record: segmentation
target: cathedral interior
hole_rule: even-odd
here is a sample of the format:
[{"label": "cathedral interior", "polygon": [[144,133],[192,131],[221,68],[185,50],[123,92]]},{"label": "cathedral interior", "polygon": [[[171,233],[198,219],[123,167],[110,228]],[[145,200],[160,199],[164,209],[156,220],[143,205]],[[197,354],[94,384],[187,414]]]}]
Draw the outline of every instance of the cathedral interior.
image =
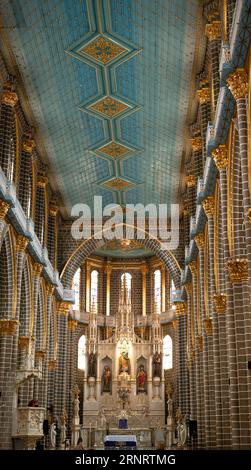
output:
[{"label": "cathedral interior", "polygon": [[[1,0],[0,9],[0,449],[103,449],[106,436],[136,436],[137,449],[251,449],[251,53],[251,0]],[[168,223],[163,230],[160,212],[166,206]],[[143,208],[144,219],[134,210],[137,205]]]}]

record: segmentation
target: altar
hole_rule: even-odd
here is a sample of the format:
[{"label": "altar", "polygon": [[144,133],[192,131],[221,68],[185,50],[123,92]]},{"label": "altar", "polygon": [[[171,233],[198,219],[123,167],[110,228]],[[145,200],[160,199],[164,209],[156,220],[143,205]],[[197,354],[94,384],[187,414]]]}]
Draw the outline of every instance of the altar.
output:
[{"label": "altar", "polygon": [[[110,435],[126,436],[131,435],[136,436],[137,444],[137,449],[151,449],[153,446],[153,431],[147,428],[134,429],[132,430],[128,429],[124,429],[112,428],[108,430]],[[85,449],[91,448],[100,449],[104,449],[104,440],[107,435],[106,431],[97,429],[91,430],[87,428],[83,427],[81,430],[81,436],[83,440],[83,444]]]}]

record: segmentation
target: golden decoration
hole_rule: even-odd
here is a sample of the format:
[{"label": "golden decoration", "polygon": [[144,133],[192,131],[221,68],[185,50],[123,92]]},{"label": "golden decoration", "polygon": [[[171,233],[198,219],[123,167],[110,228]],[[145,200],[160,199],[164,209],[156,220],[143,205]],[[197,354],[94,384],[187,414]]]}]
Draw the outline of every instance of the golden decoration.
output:
[{"label": "golden decoration", "polygon": [[211,41],[216,40],[221,38],[221,22],[219,21],[214,21],[211,23],[207,24],[205,30],[205,34],[207,37],[209,41]]},{"label": "golden decoration", "polygon": [[67,316],[69,312],[70,308],[72,304],[71,302],[65,301],[59,301],[58,304],[58,314],[60,315]]},{"label": "golden decoration", "polygon": [[207,87],[197,90],[197,93],[200,105],[201,104],[205,104],[209,102],[210,102],[210,89]]},{"label": "golden decoration", "polygon": [[251,221],[251,209],[250,207],[246,213],[246,215],[245,215],[247,220],[250,221]]},{"label": "golden decoration", "polygon": [[4,219],[10,207],[10,205],[6,202],[1,199],[0,200],[0,220]]},{"label": "golden decoration", "polygon": [[15,335],[17,330],[17,325],[20,323],[16,320],[4,319],[0,319],[0,335],[5,336],[13,336]]},{"label": "golden decoration", "polygon": [[37,186],[41,188],[45,188],[47,183],[48,183],[48,179],[45,175],[42,175],[38,176],[37,182]]},{"label": "golden decoration", "polygon": [[201,233],[198,233],[194,238],[197,245],[198,249],[202,249],[204,247],[205,243],[205,235],[202,231]]},{"label": "golden decoration", "polygon": [[114,98],[108,96],[89,107],[93,109],[101,114],[102,114],[111,118],[119,114],[123,111],[129,108],[129,106]]},{"label": "golden decoration", "polygon": [[56,360],[52,359],[53,360],[49,360],[48,366],[48,370],[50,371],[54,371],[56,368],[56,364],[57,366]]},{"label": "golden decoration", "polygon": [[90,42],[89,44],[82,48],[79,52],[82,53],[82,52],[101,63],[106,64],[110,62],[115,59],[126,51],[126,49],[104,36],[99,36],[99,37]]},{"label": "golden decoration", "polygon": [[33,272],[35,276],[40,276],[43,269],[43,265],[42,265],[39,263],[33,263]]},{"label": "golden decoration", "polygon": [[227,302],[227,298],[225,294],[221,293],[219,294],[215,294],[213,300],[214,298],[214,303],[216,312],[219,313],[225,313],[226,309]]},{"label": "golden decoration", "polygon": [[75,331],[78,325],[78,321],[70,318],[69,320],[68,318],[68,327],[70,331]]},{"label": "golden decoration", "polygon": [[34,140],[29,136],[24,135],[22,142],[22,150],[27,153],[31,154],[34,150],[36,145]]},{"label": "golden decoration", "polygon": [[188,283],[184,284],[184,286],[187,292],[187,294],[191,295],[193,290],[193,285],[191,281],[190,283]]},{"label": "golden decoration", "polygon": [[203,337],[200,335],[197,336],[198,351],[201,352],[203,351]]},{"label": "golden decoration", "polygon": [[50,204],[49,209],[49,213],[52,217],[56,217],[56,216],[58,212],[58,207],[54,204]]},{"label": "golden decoration", "polygon": [[120,239],[116,240],[110,240],[105,243],[105,247],[102,249],[106,250],[117,249],[124,251],[128,251],[128,252],[132,251],[136,249],[143,248],[141,243],[136,240],[124,239]]},{"label": "golden decoration", "polygon": [[201,137],[195,137],[191,139],[192,150],[195,152],[200,151],[202,148],[202,141]]},{"label": "golden decoration", "polygon": [[16,238],[16,250],[17,252],[21,252],[25,251],[26,248],[29,242],[29,239],[26,237],[22,235],[18,234]]},{"label": "golden decoration", "polygon": [[114,158],[118,158],[123,156],[127,154],[130,150],[129,148],[121,144],[114,141],[113,141],[108,144],[98,149],[98,151],[99,151],[110,156]]},{"label": "golden decoration", "polygon": [[207,217],[213,216],[214,215],[215,205],[215,200],[214,196],[208,196],[203,200],[202,205]]},{"label": "golden decoration", "polygon": [[175,306],[175,310],[174,310],[176,315],[179,316],[181,316],[186,313],[187,309],[187,303],[184,301],[176,301],[173,305]]},{"label": "golden decoration", "polygon": [[193,275],[195,275],[197,272],[197,262],[195,259],[193,262],[192,260],[189,264],[189,267],[192,274]]},{"label": "golden decoration", "polygon": [[125,188],[129,188],[133,186],[133,184],[120,178],[115,178],[111,180],[104,183],[104,186],[108,187],[109,189],[116,190],[121,190]]},{"label": "golden decoration", "polygon": [[46,292],[48,296],[52,296],[55,288],[55,286],[51,284],[46,284]]},{"label": "golden decoration", "polygon": [[212,318],[207,317],[209,318],[204,319],[204,329],[207,336],[211,336],[213,333],[213,325]]},{"label": "golden decoration", "polygon": [[186,175],[185,180],[186,184],[188,188],[194,187],[196,184],[196,179],[195,175]]},{"label": "golden decoration", "polygon": [[21,349],[28,349],[29,345],[29,337],[27,336],[20,336],[18,339],[18,347]]},{"label": "golden decoration", "polygon": [[248,76],[246,70],[243,68],[237,68],[234,72],[230,74],[226,81],[229,87],[231,92],[235,99],[236,100],[240,98],[244,98],[248,93]]},{"label": "golden decoration", "polygon": [[35,352],[35,358],[37,359],[41,359],[43,360],[45,358],[46,354],[46,352],[42,350],[39,350]]},{"label": "golden decoration", "polygon": [[212,151],[212,155],[217,167],[219,170],[226,169],[228,166],[228,149],[226,145],[224,143],[223,145],[219,145],[216,149]]},{"label": "golden decoration", "polygon": [[8,105],[14,108],[18,101],[18,97],[16,93],[12,91],[8,90],[6,90],[2,92],[1,97],[1,103]]},{"label": "golden decoration", "polygon": [[238,258],[234,259],[229,259],[227,263],[228,271],[230,279],[232,283],[237,283],[248,280],[248,262],[246,258]]}]

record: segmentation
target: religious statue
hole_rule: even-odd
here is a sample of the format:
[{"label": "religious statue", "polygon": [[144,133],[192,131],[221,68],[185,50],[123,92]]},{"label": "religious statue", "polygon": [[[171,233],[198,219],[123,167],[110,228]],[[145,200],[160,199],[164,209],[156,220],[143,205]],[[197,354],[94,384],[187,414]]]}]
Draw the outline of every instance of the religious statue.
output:
[{"label": "religious statue", "polygon": [[66,440],[66,425],[68,417],[66,412],[65,409],[60,417],[60,421],[59,425],[60,429],[60,438],[61,444],[64,444]]},{"label": "religious statue", "polygon": [[101,429],[106,429],[107,425],[107,420],[105,414],[105,409],[103,406],[100,411],[100,417],[101,425]]},{"label": "religious statue", "polygon": [[73,389],[74,400],[73,401],[73,418],[75,418],[79,419],[79,395],[80,391],[78,386],[76,383]]},{"label": "religious statue", "polygon": [[89,356],[88,363],[88,377],[94,377],[96,378],[97,365],[97,361],[96,354],[93,352],[91,352]]},{"label": "religious statue", "polygon": [[50,443],[52,448],[55,448],[56,446],[56,440],[57,432],[56,423],[52,423],[50,427]]},{"label": "religious statue", "polygon": [[126,373],[130,374],[130,360],[128,356],[128,352],[126,351],[122,351],[119,360],[119,374],[123,372],[128,372]]},{"label": "religious statue", "polygon": [[112,376],[110,367],[106,366],[105,365],[104,370],[102,376],[102,394],[103,392],[107,392],[111,393],[112,391]]},{"label": "religious statue", "polygon": [[153,363],[152,361],[153,369],[153,378],[156,377],[162,378],[161,377],[161,354],[156,351],[153,356]]},{"label": "religious statue", "polygon": [[147,384],[146,379],[147,381],[147,376],[146,372],[144,368],[144,365],[141,364],[138,369],[137,376],[137,391],[140,392],[146,393],[146,388]]}]

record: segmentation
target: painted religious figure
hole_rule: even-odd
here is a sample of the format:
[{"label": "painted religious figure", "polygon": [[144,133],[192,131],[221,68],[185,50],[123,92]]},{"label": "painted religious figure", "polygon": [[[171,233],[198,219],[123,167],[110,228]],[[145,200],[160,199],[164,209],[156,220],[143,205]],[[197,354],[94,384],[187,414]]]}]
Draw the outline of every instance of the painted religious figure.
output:
[{"label": "painted religious figure", "polygon": [[137,391],[140,392],[146,393],[147,387],[147,375],[143,364],[141,364],[138,369],[137,376]]},{"label": "painted religious figure", "polygon": [[156,351],[153,356],[153,363],[152,361],[153,367],[153,377],[157,377],[161,378],[161,354]]},{"label": "painted religious figure", "polygon": [[91,352],[89,356],[88,363],[88,377],[95,377],[96,379],[96,369],[97,371],[96,362],[97,362],[96,358],[96,354],[93,352]]},{"label": "painted religious figure", "polygon": [[130,360],[128,356],[128,352],[126,351],[122,351],[119,360],[119,374],[123,372],[128,372],[126,373],[130,374]]},{"label": "painted religious figure", "polygon": [[112,376],[110,367],[106,366],[105,366],[103,371],[102,378],[102,393],[106,392],[111,393],[112,391]]}]

